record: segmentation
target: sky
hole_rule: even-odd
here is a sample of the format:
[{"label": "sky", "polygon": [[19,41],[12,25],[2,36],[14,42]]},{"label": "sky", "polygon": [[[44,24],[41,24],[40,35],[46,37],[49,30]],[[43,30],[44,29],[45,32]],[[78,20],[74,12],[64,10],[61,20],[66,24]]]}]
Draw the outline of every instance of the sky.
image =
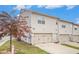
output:
[{"label": "sky", "polygon": [[18,15],[21,9],[26,9],[36,11],[44,14],[48,14],[50,16],[54,16],[60,18],[62,20],[64,20],[69,21],[74,23],[79,24],[79,5],[0,5],[0,14],[2,11],[6,11],[7,12],[13,16],[14,16]]}]

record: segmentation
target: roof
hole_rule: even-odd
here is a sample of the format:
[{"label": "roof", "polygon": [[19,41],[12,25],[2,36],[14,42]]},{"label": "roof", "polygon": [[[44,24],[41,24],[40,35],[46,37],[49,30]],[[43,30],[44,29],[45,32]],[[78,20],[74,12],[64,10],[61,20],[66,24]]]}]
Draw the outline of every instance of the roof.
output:
[{"label": "roof", "polygon": [[59,21],[65,22],[73,24],[75,23],[65,20],[63,20],[59,19]]},{"label": "roof", "polygon": [[79,26],[79,24],[74,24],[73,22],[73,25]]},{"label": "roof", "polygon": [[76,24],[72,22],[64,20],[62,20],[59,18],[54,16],[50,16],[47,14],[45,14],[38,12],[31,10],[26,10],[26,8],[23,12],[27,11],[33,13],[45,16],[57,19],[57,20],[69,23],[71,23],[71,24],[79,26],[79,24]]},{"label": "roof", "polygon": [[50,16],[47,14],[40,13],[35,11],[32,11],[32,13],[33,13],[45,16],[52,18],[58,19],[60,19],[54,16]]},{"label": "roof", "polygon": [[53,18],[58,19],[58,18],[54,16],[50,16],[47,14],[45,14],[38,12],[30,10],[24,10],[23,12],[27,11],[33,13],[45,16]]}]

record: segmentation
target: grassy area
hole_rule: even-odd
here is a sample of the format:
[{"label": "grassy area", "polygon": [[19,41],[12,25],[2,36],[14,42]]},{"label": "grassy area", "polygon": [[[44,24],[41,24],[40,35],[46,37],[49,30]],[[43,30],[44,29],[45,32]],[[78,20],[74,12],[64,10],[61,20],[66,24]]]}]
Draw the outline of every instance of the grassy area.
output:
[{"label": "grassy area", "polygon": [[[34,46],[21,41],[19,41],[13,40],[13,43],[15,47],[15,53],[18,54],[47,54],[47,52],[42,50],[39,48]],[[6,53],[4,52],[8,53],[10,49],[9,50],[10,43],[9,45],[9,41],[7,42],[3,45],[0,47],[0,53]]]},{"label": "grassy area", "polygon": [[67,44],[62,44],[62,45],[73,48],[79,50],[79,47],[74,46]]}]

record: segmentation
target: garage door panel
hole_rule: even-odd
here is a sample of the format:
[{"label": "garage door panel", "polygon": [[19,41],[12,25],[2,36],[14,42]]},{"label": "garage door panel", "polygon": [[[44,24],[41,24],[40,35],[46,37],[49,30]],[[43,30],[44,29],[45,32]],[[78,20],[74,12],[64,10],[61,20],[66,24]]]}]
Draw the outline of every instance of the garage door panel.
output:
[{"label": "garage door panel", "polygon": [[77,35],[73,35],[73,41],[75,42],[79,42],[79,36]]},{"label": "garage door panel", "polygon": [[52,35],[53,34],[34,34],[34,37],[36,37],[32,40],[36,41],[33,43],[46,43],[51,42],[52,38],[51,39]]},{"label": "garage door panel", "polygon": [[68,42],[70,40],[70,36],[68,35],[60,35],[59,37],[59,41],[63,43],[64,42]]}]

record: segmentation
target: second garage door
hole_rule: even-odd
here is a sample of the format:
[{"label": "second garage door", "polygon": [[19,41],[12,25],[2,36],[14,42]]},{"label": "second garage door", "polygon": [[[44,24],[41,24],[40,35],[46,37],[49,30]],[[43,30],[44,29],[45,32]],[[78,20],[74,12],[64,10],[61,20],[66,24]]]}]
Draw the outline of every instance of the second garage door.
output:
[{"label": "second garage door", "polygon": [[35,33],[33,37],[33,41],[32,39],[33,43],[48,43],[52,41],[52,34],[50,33],[46,34],[48,33],[45,34],[41,33],[43,34]]},{"label": "second garage door", "polygon": [[73,35],[73,41],[75,42],[79,42],[79,35]]},{"label": "second garage door", "polygon": [[59,35],[59,42],[63,43],[66,42],[70,41],[71,37],[70,35],[62,34],[64,35]]}]

